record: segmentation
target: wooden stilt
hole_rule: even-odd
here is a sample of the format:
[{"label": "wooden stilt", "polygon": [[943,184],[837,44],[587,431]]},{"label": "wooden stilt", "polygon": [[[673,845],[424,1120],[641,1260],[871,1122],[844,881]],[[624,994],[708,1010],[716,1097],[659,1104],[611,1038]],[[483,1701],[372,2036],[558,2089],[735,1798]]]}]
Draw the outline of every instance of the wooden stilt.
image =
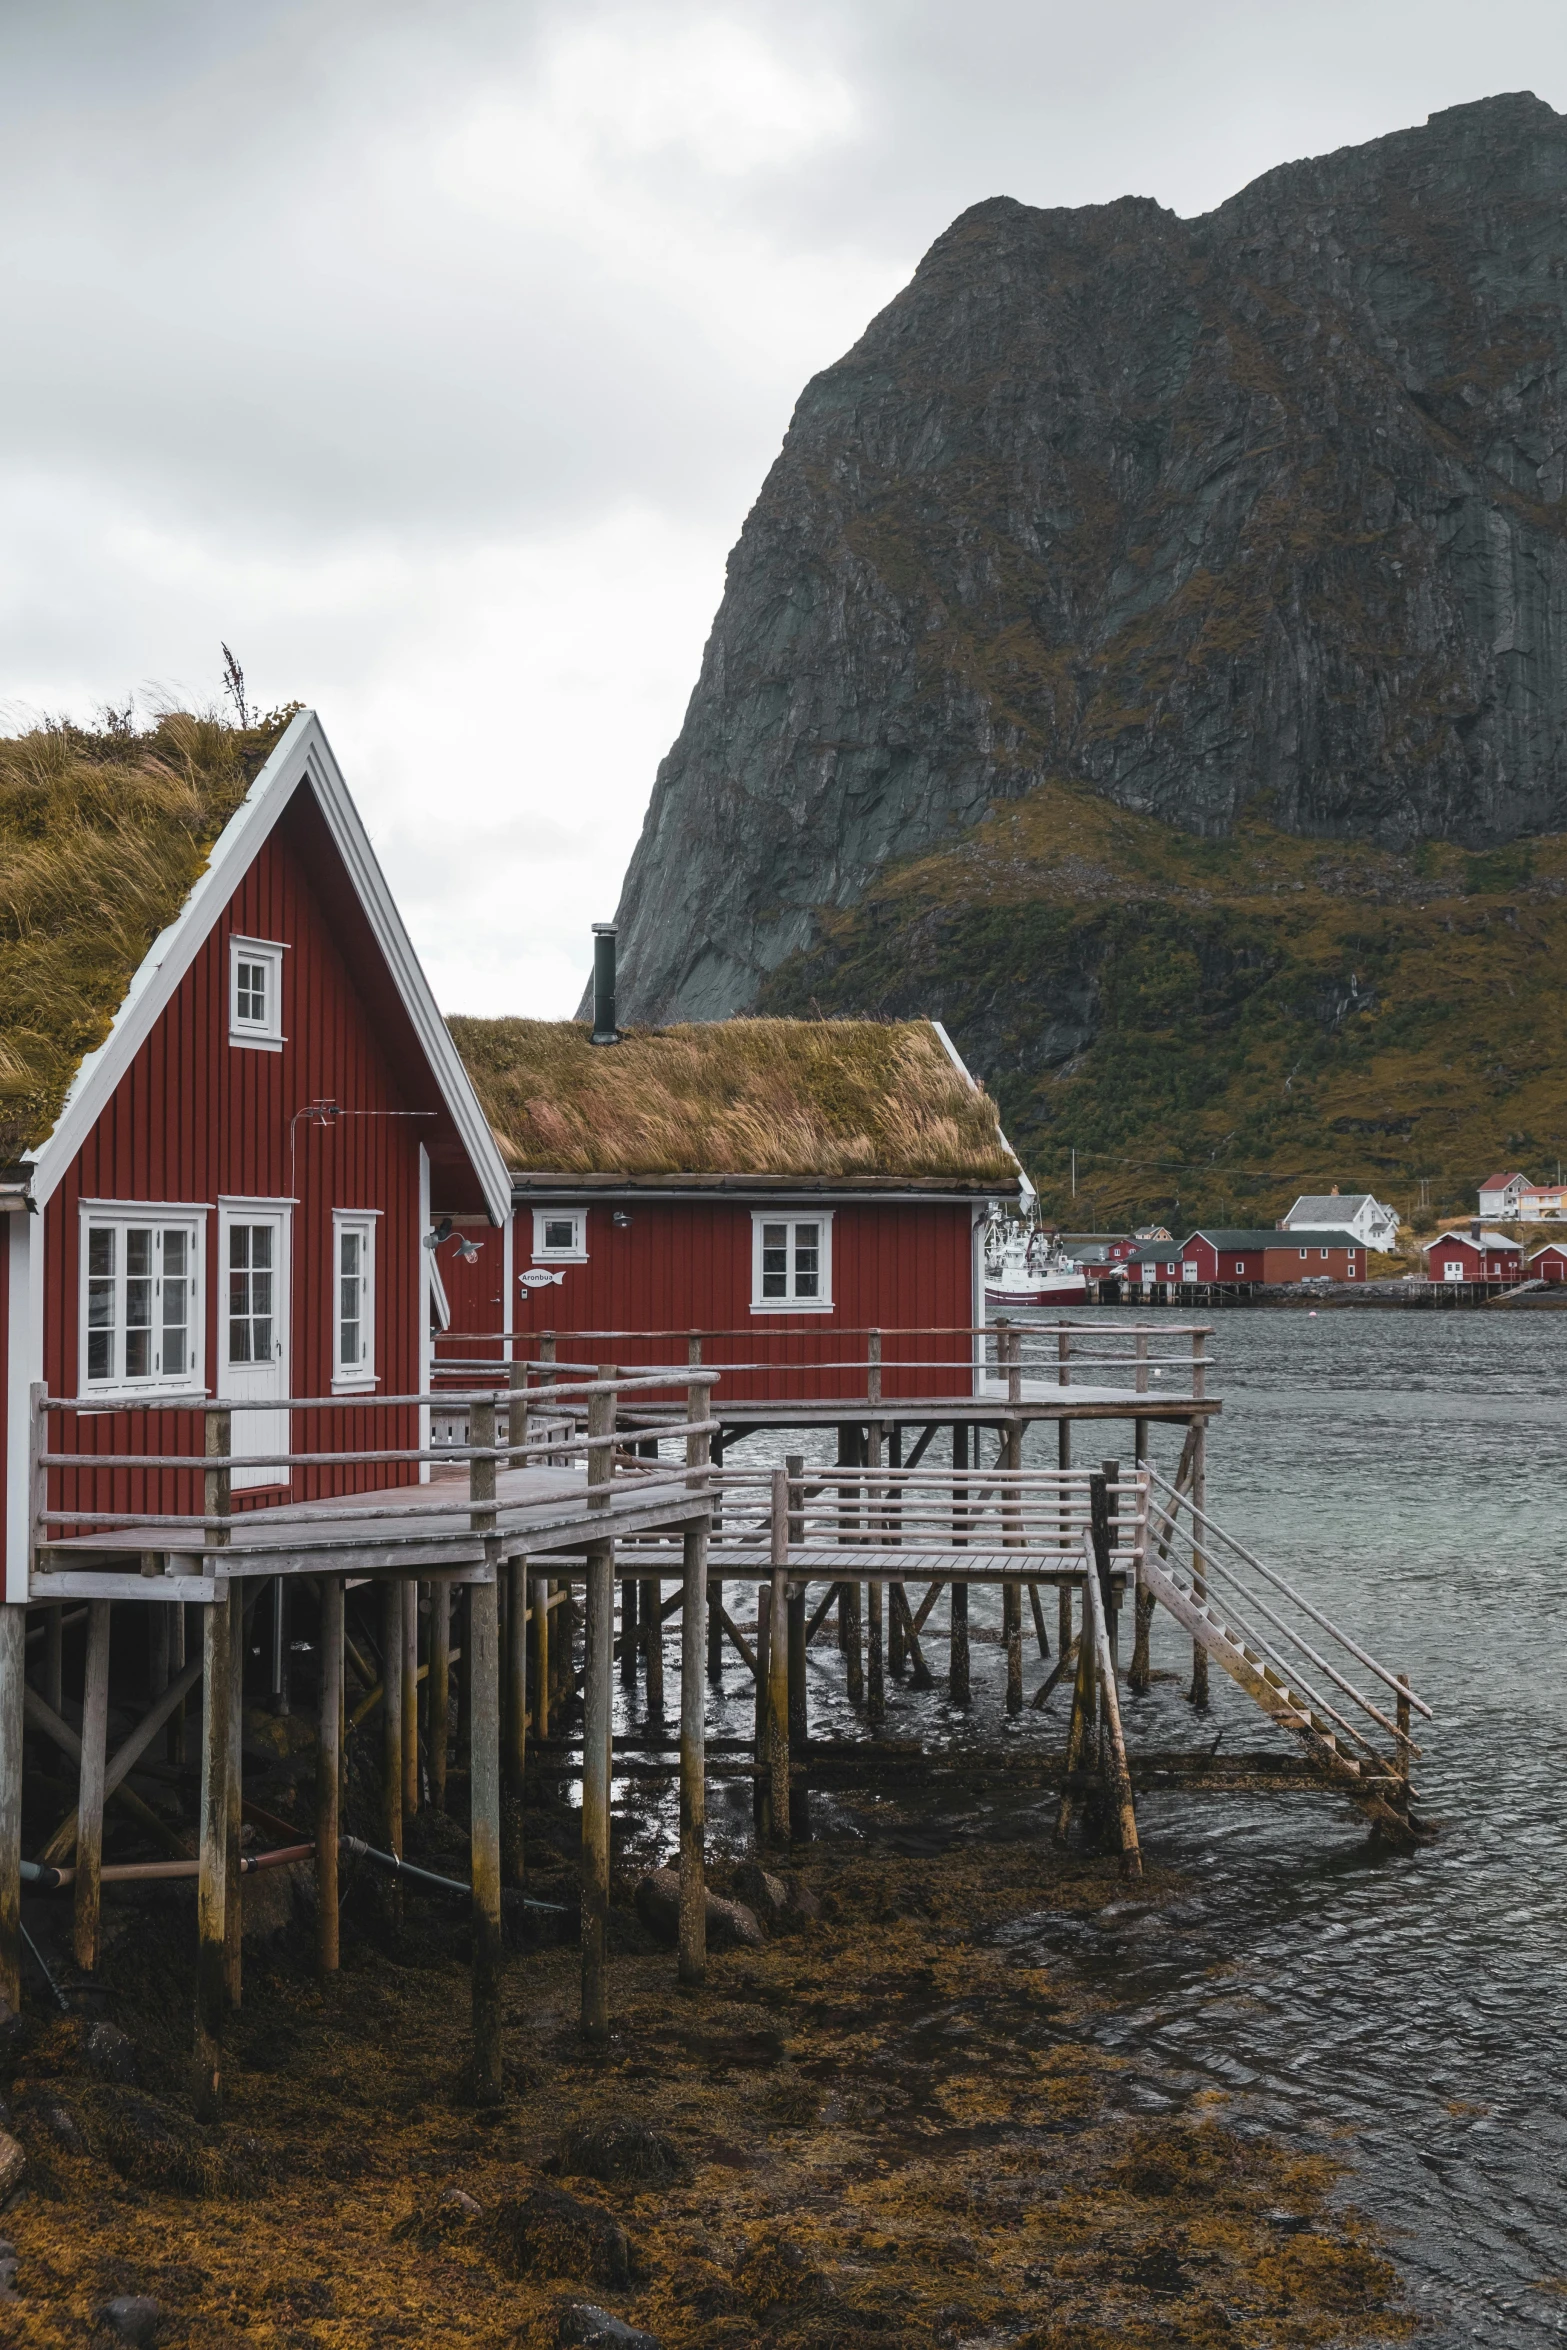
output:
[{"label": "wooden stilt", "polygon": [[1084,1585],[1085,1650],[1092,1646],[1100,1707],[1100,1765],[1108,1806],[1114,1818],[1123,1876],[1141,1876],[1142,1868],[1131,1782],[1119,1710],[1115,1661],[1109,1638],[1109,1614],[1106,1601],[1111,1588],[1111,1530],[1107,1480],[1100,1476],[1091,1482],[1093,1565]]},{"label": "wooden stilt", "polygon": [[457,1767],[465,1776],[471,1772],[472,1652],[469,1597],[472,1586],[459,1586],[457,1605],[458,1655],[456,1682],[456,1714],[454,1744]]},{"label": "wooden stilt", "polygon": [[316,1765],[316,1863],[318,1971],[325,1977],[339,1968],[339,1849],[342,1772],[342,1691],[345,1593],[341,1578],[328,1574],[322,1579],[318,1649],[318,1735]]},{"label": "wooden stilt", "polygon": [[[403,1710],[403,1676],[400,1668],[403,1631],[402,1580],[389,1574],[382,1583],[382,1824],[387,1850],[402,1857],[404,1817]],[[393,1879],[388,1889],[396,1907],[397,1886]]]},{"label": "wooden stilt", "polygon": [[439,1813],[445,1811],[450,1730],[451,1626],[451,1584],[444,1578],[434,1578],[430,1585],[429,1669],[427,1691],[427,1759],[431,1808]]},{"label": "wooden stilt", "polygon": [[884,1587],[878,1579],[866,1584],[867,1620],[867,1688],[866,1703],[867,1717],[873,1725],[880,1725],[885,1718],[884,1605]]},{"label": "wooden stilt", "polygon": [[228,1872],[230,1625],[235,1610],[231,1585],[219,1600],[202,1606],[203,1692],[198,1899],[198,1946],[192,2096],[197,2119],[214,2120],[220,2115],[222,2099],[222,2048],[226,2007],[225,1948]]},{"label": "wooden stilt", "polygon": [[769,1613],[770,1637],[767,1696],[767,1765],[769,1773],[769,1839],[781,1845],[789,1840],[791,1814],[789,1753],[790,1659],[790,1634],[788,1584],[789,1528],[789,1483],[787,1469],[774,1469],[771,1484],[771,1550],[772,1578]]},{"label": "wooden stilt", "polygon": [[[1206,1505],[1205,1482],[1205,1428],[1198,1419],[1191,1424],[1192,1453],[1191,1496],[1195,1510],[1204,1512]],[[1201,1521],[1194,1515],[1192,1519],[1192,1600],[1197,1607],[1205,1606],[1208,1594],[1204,1572],[1205,1560],[1202,1548]],[[1204,1708],[1209,1704],[1209,1664],[1207,1651],[1194,1640],[1192,1657],[1191,1701],[1195,1707]]]},{"label": "wooden stilt", "polygon": [[714,1578],[708,1587],[706,1671],[709,1681],[721,1686],[723,1670],[723,1644],[724,1586],[722,1580]]},{"label": "wooden stilt", "polygon": [[243,1892],[240,1868],[243,1770],[242,1757],[244,1686],[247,1640],[246,1607],[246,1581],[237,1577],[232,1581],[229,1662],[227,1821],[227,1861],[224,1960],[226,1993],[231,2009],[242,2005]]},{"label": "wooden stilt", "polygon": [[20,1912],[24,1702],[26,1659],[26,1610],[23,1604],[0,1604],[0,1997],[15,2014],[21,2007],[21,1929]]},{"label": "wooden stilt", "polygon": [[680,1893],[678,1979],[685,1984],[701,1984],[706,1978],[705,1912],[705,1714],[704,1655],[707,1639],[707,1528],[699,1525],[685,1528],[683,1538],[683,1597],[681,1635],[680,1794]]},{"label": "wooden stilt", "polygon": [[105,1775],[111,1601],[95,1600],[89,1603],[82,1719],[82,1736],[74,1892],[73,1947],[76,1965],[85,1972],[96,1971],[99,1957],[100,1893]]},{"label": "wooden stilt", "polygon": [[50,1609],[46,1619],[43,1694],[47,1703],[57,1715],[61,1712],[63,1701],[63,1605],[56,1605]]},{"label": "wooden stilt", "polygon": [[511,1800],[503,1809],[503,1868],[505,1880],[514,1887],[522,1885],[525,1869],[522,1804],[526,1770],[527,1717],[526,1686],[528,1576],[525,1560],[515,1560],[506,1569],[508,1598],[506,1626],[507,1657],[504,1678],[507,1701],[503,1781]]},{"label": "wooden stilt", "polygon": [[1085,1632],[1079,1643],[1066,1757],[1066,1783],[1059,1802],[1054,1841],[1065,1844],[1080,1798],[1072,1780],[1085,1767],[1091,1750],[1095,1722],[1094,1647],[1088,1632],[1087,1598],[1084,1603]]},{"label": "wooden stilt", "polygon": [[532,1697],[534,1734],[536,1739],[547,1738],[550,1731],[551,1709],[550,1609],[549,1604],[551,1586],[547,1576],[535,1576],[531,1583],[532,1603]]},{"label": "wooden stilt", "polygon": [[472,1899],[472,1962],[473,2092],[478,2106],[496,2106],[503,2095],[502,2038],[502,1933],[501,1926],[499,1617],[496,1581],[468,1586],[469,1604],[464,1649],[472,1651],[472,1701],[470,1781],[470,1839]]},{"label": "wooden stilt", "polygon": [[620,1582],[620,1677],[623,1688],[634,1690],[637,1679],[638,1583],[635,1578],[627,1577]]},{"label": "wooden stilt", "polygon": [[756,1597],[755,1674],[753,1738],[753,1757],[757,1767],[753,1783],[753,1822],[759,1842],[772,1842],[770,1705],[772,1628],[772,1595],[770,1583],[758,1584]]},{"label": "wooden stilt", "polygon": [[470,1446],[489,1457],[469,1459],[470,1529],[482,1537],[490,1580],[471,1586],[464,1647],[471,1651],[470,1822],[472,1940],[473,2090],[478,2106],[498,2105],[502,2096],[501,1767],[499,1583],[502,1569],[494,1536],[496,1483],[496,1406],[489,1399],[470,1406]]},{"label": "wooden stilt", "polygon": [[1049,1661],[1050,1651],[1038,1579],[1030,1579],[1027,1586],[1036,1638],[1041,1660]]},{"label": "wooden stilt", "polygon": [[[603,2045],[609,2037],[607,1930],[611,1857],[611,1813],[615,1556],[612,1542],[590,1546],[586,1559],[581,1879],[581,2030],[591,2044]],[[609,1486],[613,1473],[612,1449],[609,1442],[589,1443],[587,1472],[591,1506],[608,1506],[608,1491],[594,1505],[591,1488]],[[601,1440],[614,1436],[617,1401],[612,1393],[589,1397],[588,1435]],[[615,1379],[615,1366],[600,1365],[595,1376],[600,1382]]]},{"label": "wooden stilt", "polygon": [[402,1585],[401,1705],[402,1721],[403,1803],[405,1821],[417,1816],[420,1807],[419,1676],[419,1633],[418,1579],[406,1578]]},{"label": "wooden stilt", "polygon": [[[1023,1708],[1022,1650],[1022,1598],[1020,1582],[1012,1579],[1003,1584],[1003,1627],[1006,1667],[1006,1713],[1016,1716]],[[1022,1424],[1015,1419],[1007,1424],[1004,1436],[1004,1463],[1008,1472],[1022,1469]],[[1010,1547],[1021,1546],[1024,1534],[1014,1512],[1003,1510],[1004,1544]],[[1012,1365],[1014,1369],[1021,1341],[1014,1332],[1011,1339]]]},{"label": "wooden stilt", "polygon": [[662,1716],[665,1705],[664,1668],[664,1649],[661,1583],[654,1577],[645,1582],[642,1588],[640,1611],[642,1619],[647,1705],[651,1715]]},{"label": "wooden stilt", "polygon": [[[949,1697],[954,1704],[968,1706],[970,1699],[969,1588],[967,1581],[953,1580],[949,1605]],[[953,1546],[967,1546],[969,1517],[965,1487],[955,1479],[953,1489],[952,1534]],[[966,1423],[959,1422],[952,1425],[952,1465],[955,1472],[966,1471],[969,1464],[969,1430]]]},{"label": "wooden stilt", "polygon": [[608,2040],[607,1924],[609,1904],[614,1581],[614,1552],[608,1544],[595,1546],[587,1555],[581,1855],[581,2030],[590,2043],[601,2044]]}]

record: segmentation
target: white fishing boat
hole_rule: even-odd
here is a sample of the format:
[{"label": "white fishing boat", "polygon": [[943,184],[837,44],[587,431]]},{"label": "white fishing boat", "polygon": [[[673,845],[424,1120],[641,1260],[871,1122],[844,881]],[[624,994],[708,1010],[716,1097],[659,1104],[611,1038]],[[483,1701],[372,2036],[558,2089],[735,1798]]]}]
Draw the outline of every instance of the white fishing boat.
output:
[{"label": "white fishing boat", "polygon": [[994,1216],[986,1230],[986,1302],[993,1307],[1087,1303],[1088,1281],[1080,1264],[1065,1251],[1058,1239],[1027,1220]]}]

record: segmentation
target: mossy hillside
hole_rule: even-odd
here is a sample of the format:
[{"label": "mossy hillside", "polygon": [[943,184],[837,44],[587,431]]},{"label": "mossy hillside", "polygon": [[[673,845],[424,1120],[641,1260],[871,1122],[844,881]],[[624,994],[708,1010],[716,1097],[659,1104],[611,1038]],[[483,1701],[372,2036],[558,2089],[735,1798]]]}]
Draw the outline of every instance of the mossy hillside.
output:
[{"label": "mossy hillside", "polygon": [[1305,840],[1255,816],[1224,839],[1199,838],[1068,784],[1051,783],[993,814],[957,844],[889,870],[851,911],[822,913],[819,946],[784,965],[763,990],[766,1009],[890,1015],[922,1010],[943,1019],[989,1087],[1051,1215],[1106,1224],[1141,1212],[1230,1221],[1272,1221],[1300,1190],[1375,1189],[1424,1224],[1472,1210],[1475,1183],[1501,1162],[1545,1175],[1567,1149],[1567,1067],[1557,1046],[1567,1009],[1567,834],[1478,854],[1428,841],[1407,854],[1360,842]]},{"label": "mossy hillside", "polygon": [[210,716],[170,712],[145,734],[113,726],[98,731],[54,722],[0,741],[0,1163],[11,1163],[47,1138],[81,1059],[102,1044],[135,972],[160,931],[178,915],[214,844],[294,713],[291,707],[241,729]]}]

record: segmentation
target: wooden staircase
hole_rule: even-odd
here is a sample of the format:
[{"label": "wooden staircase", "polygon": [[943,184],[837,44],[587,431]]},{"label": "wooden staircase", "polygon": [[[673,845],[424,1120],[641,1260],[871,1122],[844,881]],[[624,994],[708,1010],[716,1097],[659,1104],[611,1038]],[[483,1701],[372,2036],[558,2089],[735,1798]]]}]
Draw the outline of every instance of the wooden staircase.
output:
[{"label": "wooden staircase", "polygon": [[[1200,1650],[1224,1670],[1272,1722],[1291,1733],[1325,1781],[1341,1789],[1384,1840],[1408,1849],[1433,1833],[1415,1817],[1409,1767],[1420,1752],[1409,1734],[1412,1710],[1430,1719],[1430,1708],[1286,1581],[1229,1536],[1184,1491],[1154,1476],[1148,1549],[1139,1564],[1139,1581],[1150,1599],[1170,1611]],[[1326,1642],[1371,1671],[1390,1690],[1396,1707],[1392,1720],[1278,1608],[1290,1604]],[[1310,1666],[1333,1684],[1340,1702],[1335,1704],[1307,1677]],[[1386,1752],[1350,1717],[1355,1713],[1390,1740]],[[1269,1633],[1247,1621],[1247,1612],[1266,1618]]]}]

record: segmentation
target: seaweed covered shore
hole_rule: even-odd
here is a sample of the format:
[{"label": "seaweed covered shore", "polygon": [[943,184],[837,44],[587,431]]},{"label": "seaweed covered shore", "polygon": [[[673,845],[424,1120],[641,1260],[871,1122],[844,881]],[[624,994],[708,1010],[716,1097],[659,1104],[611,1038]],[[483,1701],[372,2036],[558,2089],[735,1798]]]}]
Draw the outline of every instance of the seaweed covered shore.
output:
[{"label": "seaweed covered shore", "polygon": [[[365,2350],[387,2341],[535,2350],[571,2343],[658,2343],[666,2350],[913,2350],[959,2343],[1033,2350],[1363,2344],[1408,2338],[1392,2263],[1340,2194],[1337,2166],[1238,2127],[1219,2095],[1146,2079],[1097,2045],[1106,1992],[1021,1960],[1017,1929],[1046,1908],[1092,1922],[1127,1898],[1110,1862],[1052,1851],[1032,1822],[1011,1841],[899,1833],[898,1805],[867,1796],[875,1824],[840,1809],[835,1832],[796,1852],[766,1940],[714,1954],[705,1988],[686,1991],[633,1904],[634,1868],[617,1875],[614,2029],[609,2049],[590,2052],[578,2037],[576,1952],[568,1939],[515,1952],[507,1973],[508,2094],[499,2112],[480,2112],[465,2091],[468,1994],[461,1915],[410,1901],[400,1926],[376,1887],[350,1889],[343,1974],[324,1991],[313,1975],[308,1879],[250,1879],[244,2005],[231,2024],[226,2120],[200,2130],[184,2098],[193,1939],[184,1901],[165,1890],[128,1908],[105,1956],[99,2016],[34,2013],[12,2045],[5,2120],[29,2166],[0,2223],[14,2253],[14,2301],[0,2300],[0,2340],[57,2347],[130,2339],[189,2349]],[[541,1896],[569,1899],[570,1810],[549,1806],[532,1841]],[[434,1854],[461,1832],[425,1815],[419,1841]],[[1173,1890],[1153,1877],[1137,1899],[1156,1908]]]}]

